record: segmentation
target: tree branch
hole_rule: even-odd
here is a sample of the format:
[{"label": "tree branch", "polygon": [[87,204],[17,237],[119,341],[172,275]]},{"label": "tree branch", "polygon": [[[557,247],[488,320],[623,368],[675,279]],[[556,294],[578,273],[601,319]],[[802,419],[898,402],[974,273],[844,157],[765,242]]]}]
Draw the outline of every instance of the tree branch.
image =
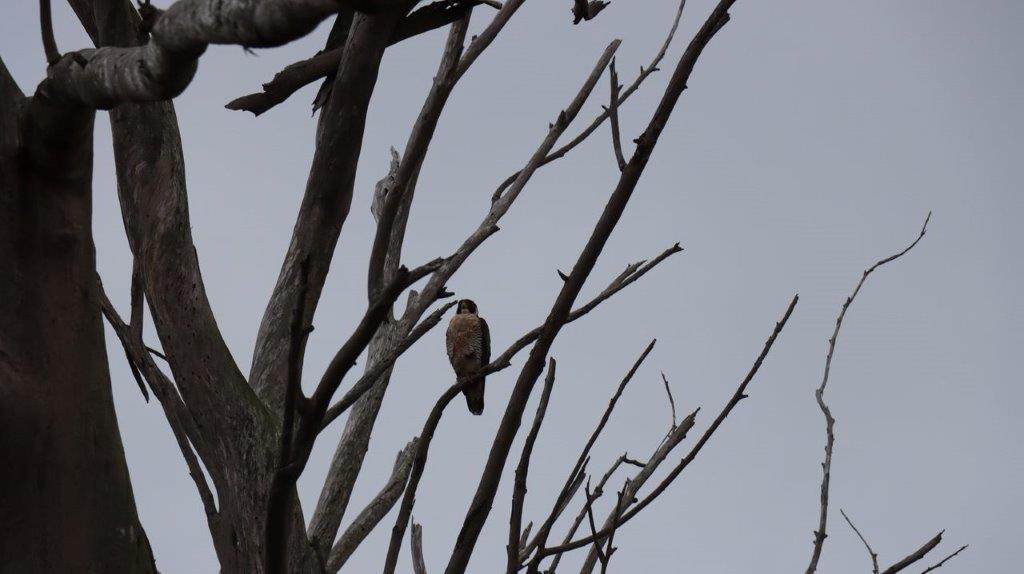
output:
[{"label": "tree branch", "polygon": [[328,102],[321,114],[314,158],[290,244],[276,284],[264,314],[258,334],[249,381],[273,413],[278,416],[282,408],[286,375],[289,320],[298,305],[300,264],[306,261],[309,267],[309,286],[304,304],[305,312],[312,316],[315,312],[341,230],[350,210],[356,172],[368,108],[387,41],[402,15],[392,12],[371,15],[357,14],[347,36],[344,51]]},{"label": "tree branch", "polygon": [[410,537],[413,568],[414,574],[427,574],[422,546],[422,528],[420,524],[413,522]]},{"label": "tree branch", "polygon": [[53,65],[62,57],[57,47],[53,30],[50,0],[39,0],[40,12],[40,26],[45,57],[48,65]]},{"label": "tree branch", "polygon": [[416,491],[425,466],[430,444],[447,404],[473,381],[470,378],[450,386],[439,398],[432,409],[424,425],[416,451],[410,476],[403,497],[398,516],[392,530],[384,568],[384,574],[394,574],[405,530],[411,517],[411,513],[415,500]]},{"label": "tree branch", "polygon": [[[622,92],[617,104],[619,106],[635,93],[644,81],[655,72],[659,71],[658,65],[664,58],[677,30],[686,4],[686,0],[680,0],[672,25],[666,38],[658,52],[646,68],[641,65],[640,72],[631,85]],[[589,125],[570,141],[551,153],[540,163],[539,168],[544,166],[563,157],[588,138],[609,116],[609,110],[606,109],[595,117]],[[492,201],[496,201],[504,192],[519,176],[518,171],[505,179],[498,187],[492,196]]]},{"label": "tree branch", "polygon": [[[311,524],[318,538],[326,538],[340,520],[355,483],[385,391],[390,380],[386,372],[376,383],[371,393],[356,405],[347,422]],[[389,348],[404,340],[404,335],[437,299],[450,295],[444,285],[477,246],[497,230],[497,222],[511,204],[511,199],[497,206],[492,205],[484,221],[459,250],[432,275],[422,292],[411,298],[401,319],[388,324],[388,328],[375,335],[377,346],[371,348],[371,361],[375,363],[378,357],[387,353]],[[397,261],[404,232],[404,220],[409,212],[400,210],[391,234],[392,241],[385,259],[385,272],[390,264],[389,260]],[[389,553],[389,560],[396,561],[406,526],[402,523],[398,537],[393,537],[393,549]],[[574,104],[560,116],[566,121],[577,113],[583,101]],[[565,128],[560,120],[548,131],[558,134]],[[405,189],[403,201],[409,202],[413,187]],[[512,1],[503,7],[502,13],[516,6]],[[599,73],[589,84],[588,92],[597,80]],[[464,54],[460,67],[466,61]]]},{"label": "tree branch", "polygon": [[[619,527],[622,515],[635,501],[639,491],[667,457],[686,437],[689,431],[693,428],[698,409],[683,419],[681,423],[673,429],[658,446],[644,465],[637,472],[634,476],[628,479],[623,492],[602,526],[603,531],[607,531],[608,545],[609,550],[615,530]],[[588,555],[581,569],[581,574],[588,574],[593,570],[597,556],[592,549]],[[603,560],[602,565],[602,573],[606,568],[607,560]],[[610,551],[605,551],[606,556],[610,556]]]},{"label": "tree branch", "polygon": [[609,105],[606,109],[608,113],[610,120],[613,147],[617,163],[620,171],[624,170],[626,163],[622,148],[620,132],[618,111],[621,86],[618,82],[618,76],[615,69],[615,60],[613,59],[609,66],[610,92],[610,101]]},{"label": "tree branch", "polygon": [[189,85],[196,71],[199,58],[209,44],[234,44],[249,47],[269,47],[278,46],[306,35],[323,20],[340,10],[337,0],[272,0],[256,3],[240,0],[178,0],[165,11],[156,13],[150,41],[142,46],[87,49],[67,55],[52,65],[40,89],[48,95],[64,102],[107,110],[121,103],[165,100],[177,96]]},{"label": "tree branch", "polygon": [[[297,91],[307,85],[332,74],[336,71],[344,53],[343,46],[323,51],[308,59],[291,64],[276,74],[271,81],[262,85],[262,91],[239,97],[225,105],[226,109],[248,111],[258,116],[284,101]],[[392,45],[414,36],[451,24],[468,13],[473,6],[479,4],[486,4],[500,9],[500,4],[480,0],[476,1],[441,0],[413,12],[398,25],[390,41]]]},{"label": "tree branch", "polygon": [[413,457],[419,439],[412,439],[398,455],[392,474],[388,481],[378,494],[353,521],[333,547],[327,561],[326,571],[330,573],[337,572],[368,535],[392,508],[404,491],[411,470]]},{"label": "tree branch", "polygon": [[341,399],[329,408],[325,414],[322,429],[334,421],[366,393],[385,372],[390,370],[401,355],[431,329],[438,324],[445,313],[458,302],[452,301],[440,307],[424,320],[404,339],[400,345],[391,349],[387,356],[370,367]]},{"label": "tree branch", "polygon": [[837,318],[834,330],[828,342],[829,343],[822,381],[815,393],[816,401],[826,420],[826,435],[825,458],[822,465],[823,475],[821,486],[819,521],[818,527],[814,533],[814,541],[811,559],[806,572],[812,574],[816,571],[826,536],[829,496],[831,462],[835,439],[834,434],[835,420],[828,406],[824,401],[824,394],[829,378],[833,358],[839,333],[847,311],[868,278],[876,269],[901,257],[915,247],[925,234],[931,214],[929,213],[916,239],[902,251],[878,261],[864,272],[852,293],[845,301]]},{"label": "tree branch", "polygon": [[873,574],[879,574],[880,570],[878,560],[878,555],[873,550],[865,538],[846,514],[844,510],[840,509],[841,514],[846,521],[860,539],[868,552],[872,563],[872,570]]},{"label": "tree branch", "polygon": [[537,534],[531,543],[523,552],[528,555],[533,549],[544,546],[552,528],[566,506],[571,496],[573,484],[582,473],[584,465],[589,458],[590,452],[607,423],[626,387],[656,344],[656,340],[652,340],[646,347],[621,381],[609,402],[596,427],[591,434],[580,453],[553,505],[551,511],[538,530]]},{"label": "tree branch", "polygon": [[[660,496],[695,458],[739,402],[747,397],[746,389],[757,373],[792,314],[799,299],[796,295],[790,303],[785,313],[765,343],[761,353],[733,395],[716,418],[689,452],[647,496],[622,516],[619,526],[629,521]],[[603,529],[594,537],[587,537],[555,547],[539,549],[530,564],[531,572],[535,571],[541,560],[547,556],[559,554],[589,545],[596,539],[602,539],[610,534],[610,529]]]},{"label": "tree branch", "polygon": [[947,556],[939,562],[929,567],[922,572],[922,574],[927,574],[927,573],[942,567],[945,563],[958,555],[963,551],[968,548],[968,545],[962,545],[959,549]]},{"label": "tree branch", "polygon": [[516,574],[519,567],[519,556],[520,542],[523,538],[522,525],[522,519],[523,507],[527,490],[527,478],[532,452],[544,418],[555,379],[556,362],[554,358],[549,358],[547,375],[532,426],[526,438],[515,473],[509,531],[509,541],[507,547],[507,574]]},{"label": "tree branch", "polygon": [[[97,277],[99,302],[102,313],[121,343],[134,376],[138,377],[140,371],[144,374],[159,402],[185,461],[202,503],[208,520],[213,522],[219,519],[214,496],[205,478],[195,452],[192,447],[192,443],[201,440],[194,423],[172,382],[161,372],[144,349],[142,342],[142,323],[134,318],[131,325],[126,324],[116,311]],[[136,302],[134,280],[132,305],[133,315],[136,315],[135,308],[141,309],[141,301]]]},{"label": "tree branch", "polygon": [[895,574],[903,570],[922,559],[941,542],[944,531],[938,534],[912,553],[883,571],[882,574]]},{"label": "tree branch", "polygon": [[[601,496],[604,486],[614,473],[622,464],[628,460],[628,455],[623,453],[612,465],[602,477],[594,490],[595,496]],[[561,544],[569,543],[583,520],[587,515],[590,505],[587,502],[579,512]],[[520,563],[524,563],[537,545],[537,538],[520,553]],[[546,572],[550,573],[554,573],[563,554],[557,554]]]},{"label": "tree branch", "polygon": [[[488,516],[511,444],[518,430],[523,410],[543,366],[543,360],[568,317],[573,304],[622,214],[641,176],[653,150],[683,90],[699,55],[712,37],[728,19],[727,10],[735,0],[722,0],[694,39],[681,59],[647,128],[637,141],[637,146],[591,235],[553,305],[542,330],[518,378],[497,433],[477,490],[465,519],[445,574],[462,574],[466,569],[480,532]],[[514,183],[507,195],[516,196]]]}]

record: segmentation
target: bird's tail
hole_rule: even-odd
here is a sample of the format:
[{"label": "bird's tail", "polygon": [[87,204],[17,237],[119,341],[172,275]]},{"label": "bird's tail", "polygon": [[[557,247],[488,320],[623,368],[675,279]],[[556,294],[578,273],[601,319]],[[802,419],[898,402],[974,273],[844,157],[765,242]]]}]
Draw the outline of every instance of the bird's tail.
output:
[{"label": "bird's tail", "polygon": [[482,415],[484,408],[484,400],[485,378],[481,377],[478,381],[467,387],[463,392],[465,396],[469,411],[474,415]]}]

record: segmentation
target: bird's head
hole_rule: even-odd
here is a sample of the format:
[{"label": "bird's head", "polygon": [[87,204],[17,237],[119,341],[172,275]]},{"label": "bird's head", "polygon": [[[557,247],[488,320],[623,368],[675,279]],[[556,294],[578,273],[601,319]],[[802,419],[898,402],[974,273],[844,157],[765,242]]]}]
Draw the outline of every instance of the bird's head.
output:
[{"label": "bird's head", "polygon": [[478,312],[477,306],[475,302],[469,299],[463,299],[459,301],[457,309],[457,314],[477,314]]}]

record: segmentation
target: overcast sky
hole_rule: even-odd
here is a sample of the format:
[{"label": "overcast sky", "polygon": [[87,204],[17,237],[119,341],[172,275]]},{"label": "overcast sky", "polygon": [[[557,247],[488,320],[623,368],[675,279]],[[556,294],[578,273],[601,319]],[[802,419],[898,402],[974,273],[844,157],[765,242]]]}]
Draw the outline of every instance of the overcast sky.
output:
[{"label": "overcast sky", "polygon": [[[865,267],[911,242],[929,209],[935,213],[927,236],[911,254],[873,275],[846,317],[827,398],[837,419],[830,530],[820,570],[836,574],[869,572],[867,553],[837,513],[843,507],[889,565],[944,528],[947,539],[933,557],[972,545],[942,572],[1019,573],[1024,471],[1019,410],[1024,396],[1017,355],[1022,347],[1021,191],[1024,123],[1023,5],[1015,0],[740,1],[700,62],[629,206],[583,294],[595,294],[629,262],[653,256],[678,240],[686,249],[580,322],[566,328],[554,347],[559,374],[530,475],[525,521],[542,519],[613,388],[651,338],[659,339],[594,451],[592,466],[599,473],[623,451],[642,459],[652,452],[671,421],[659,373],[669,376],[680,412],[702,407],[696,428],[702,432],[741,380],[794,292],[802,297],[795,313],[744,400],[697,460],[658,502],[617,535],[612,570],[620,572],[793,572],[805,569],[817,520],[824,422],[814,400],[835,315]],[[258,88],[283,66],[315,53],[328,33],[326,24],[301,42],[247,56],[240,47],[210,48],[193,83],[176,102],[185,151],[194,233],[208,291],[226,340],[247,372],[259,322],[284,254],[311,160],[315,122],[308,107],[316,88],[307,88],[261,118],[222,108],[227,101]],[[653,57],[668,28],[677,0],[614,1],[596,20],[572,27],[568,0],[532,0],[455,90],[422,173],[407,241],[408,264],[450,252],[481,220],[494,187],[527,159],[611,38],[622,38],[617,65],[625,82]],[[561,283],[554,270],[570,268],[618,177],[605,126],[571,156],[539,172],[494,236],[450,283],[451,289],[478,302],[498,351],[543,320]],[[437,32],[395,46],[386,57],[369,118],[354,202],[316,320],[305,366],[314,381],[365,305],[365,266],[372,236],[370,192],[387,167],[389,146],[402,147],[436,66],[444,34]],[[143,403],[116,342],[107,336],[117,411],[140,513],[163,573],[216,572],[217,565],[198,498],[158,405]],[[423,524],[427,565],[439,573],[446,562],[522,357],[508,370],[488,380],[486,413],[474,418],[456,401],[436,434],[414,515]],[[431,404],[452,380],[439,328],[401,359],[391,384],[347,521],[380,489],[401,446],[419,432]],[[100,113],[96,128],[95,231],[101,275],[116,304],[126,305],[131,263],[116,199],[108,122]],[[27,93],[45,73],[34,2],[9,2],[0,16],[0,55]],[[625,142],[640,134],[685,43],[712,6],[711,0],[690,0],[681,33],[662,68],[621,111]],[[507,467],[500,494],[469,570],[493,573],[504,566],[512,469]],[[310,513],[342,425],[337,422],[321,439],[299,488]],[[351,559],[348,570],[373,573],[380,566],[393,518],[388,517]],[[55,5],[58,43],[65,51],[88,45],[66,5]],[[587,121],[607,98],[603,81],[580,118]],[[474,31],[487,21],[490,9],[476,9]],[[406,546],[399,570],[410,570]]]}]

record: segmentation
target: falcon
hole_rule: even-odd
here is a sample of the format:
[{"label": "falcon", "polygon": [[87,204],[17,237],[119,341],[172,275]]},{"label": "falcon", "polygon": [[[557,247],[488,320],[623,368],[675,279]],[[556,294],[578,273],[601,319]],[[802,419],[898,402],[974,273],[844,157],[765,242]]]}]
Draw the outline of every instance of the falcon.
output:
[{"label": "falcon", "polygon": [[478,374],[490,361],[490,334],[486,321],[478,315],[477,305],[470,299],[459,300],[456,313],[450,321],[447,332],[447,353],[456,375],[460,382],[468,377],[476,377],[474,381],[463,390],[470,412],[475,415],[482,414],[484,406],[485,375]]}]

